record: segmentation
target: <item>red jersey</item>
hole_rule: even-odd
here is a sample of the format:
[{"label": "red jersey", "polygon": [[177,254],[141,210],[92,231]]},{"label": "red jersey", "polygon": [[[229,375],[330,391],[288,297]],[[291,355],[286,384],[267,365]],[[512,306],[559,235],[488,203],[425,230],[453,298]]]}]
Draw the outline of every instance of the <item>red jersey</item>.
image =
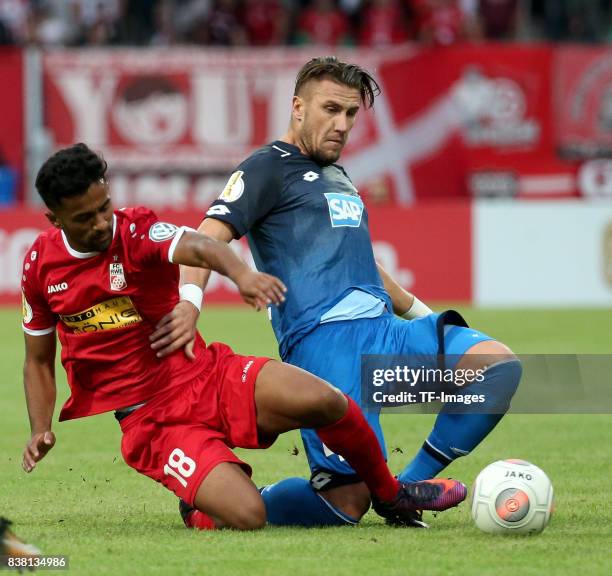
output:
[{"label": "red jersey", "polygon": [[191,379],[195,373],[205,368],[208,356],[203,340],[198,335],[194,350],[197,360],[189,361],[181,350],[166,358],[158,359],[150,346],[149,337],[160,318],[172,309],[178,300],[178,266],[172,264],[173,251],[185,229],[159,221],[151,210],[139,207],[116,211],[113,220],[113,239],[109,248],[103,252],[81,253],[70,247],[63,231],[53,228],[40,234],[25,257],[22,280],[23,306],[23,330],[30,335],[43,335],[57,331],[61,346],[61,356],[72,394],[61,410],[60,421],[127,407],[148,400],[158,393]]}]

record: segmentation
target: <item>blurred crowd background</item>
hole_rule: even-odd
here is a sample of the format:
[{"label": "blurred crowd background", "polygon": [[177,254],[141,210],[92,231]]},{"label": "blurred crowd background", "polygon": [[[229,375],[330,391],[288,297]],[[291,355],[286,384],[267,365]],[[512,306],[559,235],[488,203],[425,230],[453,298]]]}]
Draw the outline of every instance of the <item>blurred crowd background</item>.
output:
[{"label": "blurred crowd background", "polygon": [[165,46],[169,45],[268,46],[313,44],[327,46],[382,46],[410,41],[444,45],[460,42],[485,40],[508,41],[525,41],[612,42],[612,0],[0,0],[0,45],[71,46]]}]

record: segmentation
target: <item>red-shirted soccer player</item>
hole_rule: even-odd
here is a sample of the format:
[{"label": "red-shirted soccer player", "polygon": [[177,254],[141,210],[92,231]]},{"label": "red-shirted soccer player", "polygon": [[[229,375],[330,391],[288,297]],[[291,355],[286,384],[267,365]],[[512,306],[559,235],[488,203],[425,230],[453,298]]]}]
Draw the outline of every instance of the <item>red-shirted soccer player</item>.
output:
[{"label": "red-shirted soccer player", "polygon": [[[355,403],[329,384],[298,368],[266,358],[235,355],[227,345],[215,343],[207,347],[198,335],[191,360],[180,351],[160,359],[150,347],[149,337],[160,318],[177,304],[178,264],[211,268],[233,279],[245,301],[257,307],[282,302],[284,286],[276,277],[251,271],[225,243],[158,220],[153,212],[142,207],[114,211],[105,177],[107,163],[82,143],[51,155],[39,171],[35,184],[48,209],[47,215],[54,228],[41,233],[25,257],[22,284],[26,357],[23,375],[32,434],[23,454],[23,468],[29,473],[56,443],[51,427],[56,395],[54,368],[57,330],[72,396],[61,409],[60,421],[114,410],[122,428],[122,454],[129,466],[165,485],[183,500],[182,513],[187,526],[200,528],[229,527],[252,530],[265,525],[265,506],[250,476],[250,468],[233,454],[230,447],[263,448],[270,446],[278,434],[301,427],[315,428],[325,444],[351,464],[381,503],[379,514],[413,525],[418,523],[418,510],[439,495],[428,483],[401,484],[390,474],[375,436]],[[456,491],[466,490],[459,482]]]}]

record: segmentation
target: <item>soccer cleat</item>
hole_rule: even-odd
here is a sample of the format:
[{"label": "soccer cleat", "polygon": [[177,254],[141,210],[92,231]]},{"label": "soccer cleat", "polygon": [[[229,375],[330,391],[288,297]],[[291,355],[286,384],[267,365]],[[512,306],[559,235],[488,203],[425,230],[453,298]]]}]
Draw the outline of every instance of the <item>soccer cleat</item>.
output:
[{"label": "soccer cleat", "polygon": [[18,557],[35,557],[40,555],[41,551],[33,545],[25,543],[16,536],[8,527],[13,523],[4,517],[0,517],[0,555]]},{"label": "soccer cleat", "polygon": [[190,529],[205,530],[210,530],[215,529],[214,521],[208,516],[202,512],[186,503],[183,499],[179,499],[179,512],[186,527]]},{"label": "soccer cleat", "polygon": [[396,498],[391,502],[383,502],[374,498],[372,501],[374,510],[381,516],[385,518],[388,524],[421,527],[428,527],[422,525],[421,511],[425,510],[434,511],[442,511],[458,505],[467,497],[467,488],[463,483],[450,479],[433,479],[411,483],[402,483]]},{"label": "soccer cleat", "polygon": [[405,484],[405,487],[414,499],[423,501],[428,499],[426,487],[434,487],[434,491],[438,489],[438,495],[433,497],[429,502],[425,502],[420,508],[421,510],[438,511],[443,511],[457,506],[466,499],[468,491],[466,485],[461,482],[451,479],[434,478],[429,480]]},{"label": "soccer cleat", "polygon": [[424,529],[428,529],[429,525],[422,520],[422,511],[404,511],[399,514],[385,517],[385,523],[390,526],[397,527],[419,528]]}]

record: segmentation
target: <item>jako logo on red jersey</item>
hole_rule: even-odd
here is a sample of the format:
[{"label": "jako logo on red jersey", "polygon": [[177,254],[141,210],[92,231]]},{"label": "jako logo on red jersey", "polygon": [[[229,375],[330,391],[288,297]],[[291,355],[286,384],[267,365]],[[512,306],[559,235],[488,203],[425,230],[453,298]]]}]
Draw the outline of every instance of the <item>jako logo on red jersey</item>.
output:
[{"label": "jako logo on red jersey", "polygon": [[327,200],[332,227],[359,227],[360,225],[364,206],[362,200],[357,196],[347,194],[331,193],[324,193]]},{"label": "jako logo on red jersey", "polygon": [[50,285],[48,285],[48,294],[60,292],[65,290],[68,289],[68,285],[66,282]]}]

